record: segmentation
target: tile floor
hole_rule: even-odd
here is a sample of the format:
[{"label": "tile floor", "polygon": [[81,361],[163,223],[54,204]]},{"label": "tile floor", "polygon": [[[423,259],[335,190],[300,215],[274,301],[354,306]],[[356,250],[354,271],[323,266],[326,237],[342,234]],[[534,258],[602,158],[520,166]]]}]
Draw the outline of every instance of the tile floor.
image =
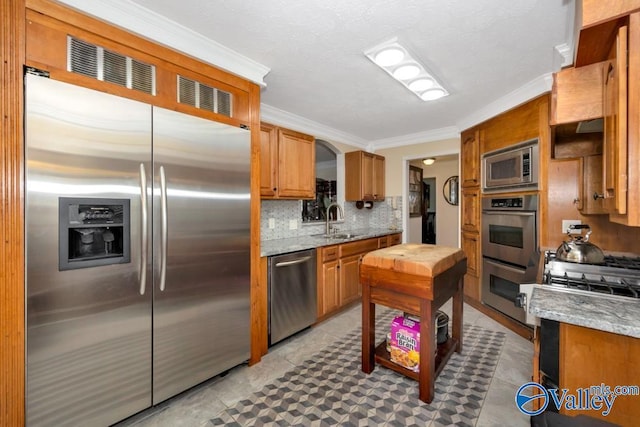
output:
[{"label": "tile floor", "polygon": [[[218,414],[298,365],[360,325],[361,319],[360,305],[356,306],[312,328],[306,330],[272,347],[267,355],[257,365],[250,367],[243,365],[236,367],[223,377],[217,377],[162,404],[134,416],[117,425],[117,427],[157,427],[172,426],[199,427],[210,426],[209,420],[215,418]],[[464,322],[488,329],[505,332],[507,338],[478,419],[477,426],[529,426],[529,418],[519,412],[514,403],[514,396],[518,387],[531,379],[531,364],[533,347],[531,343],[466,304],[464,310]],[[450,314],[450,304],[445,304],[442,310]]]}]

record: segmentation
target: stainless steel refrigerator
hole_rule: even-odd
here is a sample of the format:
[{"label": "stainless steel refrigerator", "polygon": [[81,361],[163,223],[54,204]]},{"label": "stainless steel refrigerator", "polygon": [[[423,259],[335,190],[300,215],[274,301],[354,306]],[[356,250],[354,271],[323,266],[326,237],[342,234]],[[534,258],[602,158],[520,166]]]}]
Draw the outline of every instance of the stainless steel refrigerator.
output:
[{"label": "stainless steel refrigerator", "polygon": [[25,93],[26,181],[26,279],[27,365],[26,416],[28,425],[109,425],[164,400],[249,359],[250,208],[250,131],[37,76],[27,73]]}]

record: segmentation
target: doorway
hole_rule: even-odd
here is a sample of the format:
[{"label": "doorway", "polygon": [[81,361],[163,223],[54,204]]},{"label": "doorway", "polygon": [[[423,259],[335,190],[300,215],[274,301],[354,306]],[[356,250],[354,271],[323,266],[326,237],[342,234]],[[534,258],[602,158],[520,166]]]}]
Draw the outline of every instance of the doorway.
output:
[{"label": "doorway", "polygon": [[436,199],[435,195],[436,181],[435,177],[423,178],[423,198],[422,221],[422,243],[432,244],[436,244]]}]

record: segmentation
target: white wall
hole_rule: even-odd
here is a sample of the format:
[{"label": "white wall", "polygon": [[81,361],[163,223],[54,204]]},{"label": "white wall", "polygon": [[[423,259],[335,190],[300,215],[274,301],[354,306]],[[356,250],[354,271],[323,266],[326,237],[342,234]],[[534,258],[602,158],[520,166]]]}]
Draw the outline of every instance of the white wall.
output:
[{"label": "white wall", "polygon": [[407,159],[422,159],[428,157],[435,157],[445,155],[455,154],[460,152],[460,138],[456,139],[450,139],[410,145],[400,147],[376,150],[375,152],[385,157],[385,166],[386,196],[398,196],[403,194],[403,187],[404,177],[403,173],[404,165]]}]

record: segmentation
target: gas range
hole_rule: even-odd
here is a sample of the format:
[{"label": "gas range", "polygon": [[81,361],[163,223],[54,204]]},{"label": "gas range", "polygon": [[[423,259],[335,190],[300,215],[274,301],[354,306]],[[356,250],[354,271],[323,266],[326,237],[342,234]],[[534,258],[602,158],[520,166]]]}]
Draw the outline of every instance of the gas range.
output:
[{"label": "gas range", "polygon": [[543,285],[550,285],[576,291],[593,292],[607,295],[640,299],[640,256],[620,256],[606,255],[604,264],[580,264],[557,260],[554,251],[546,251],[544,261],[544,271],[542,281]]}]

